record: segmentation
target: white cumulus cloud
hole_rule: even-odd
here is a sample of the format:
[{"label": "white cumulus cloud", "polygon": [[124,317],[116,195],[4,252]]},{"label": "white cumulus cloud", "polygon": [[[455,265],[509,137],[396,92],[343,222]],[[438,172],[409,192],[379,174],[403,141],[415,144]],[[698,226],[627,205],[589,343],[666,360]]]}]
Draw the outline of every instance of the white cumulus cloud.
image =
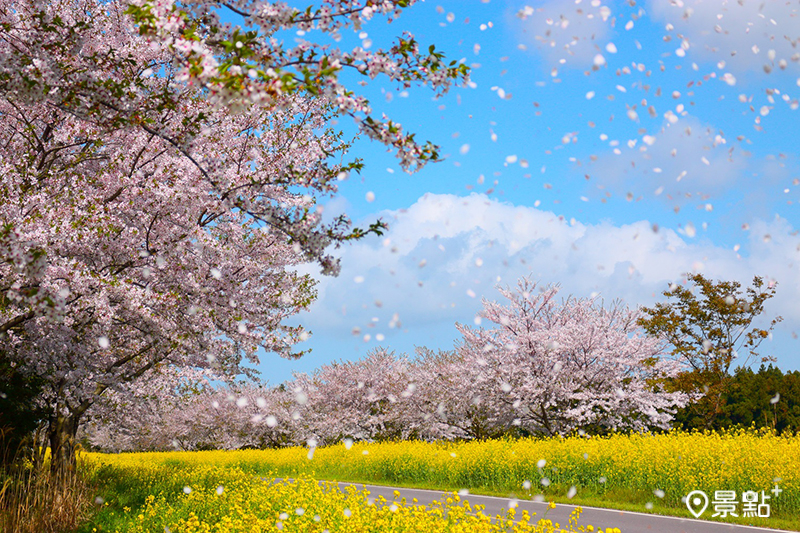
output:
[{"label": "white cumulus cloud", "polygon": [[[713,279],[737,280],[747,287],[755,274],[779,283],[778,297],[767,305],[769,316],[784,315],[784,331],[800,330],[800,311],[794,303],[800,298],[800,262],[800,237],[785,219],[754,222],[739,253],[698,239],[689,239],[670,229],[657,230],[646,220],[619,226],[608,223],[589,224],[566,220],[549,211],[501,202],[479,194],[462,197],[450,194],[427,194],[405,209],[377,213],[391,225],[385,236],[361,241],[341,249],[343,270],[339,278],[320,278],[319,298],[302,320],[326,346],[344,339],[358,339],[365,351],[376,344],[376,333],[386,339],[385,343],[409,351],[413,345],[430,345],[433,330],[441,332],[441,338],[430,347],[449,348],[455,335],[454,322],[470,323],[480,307],[480,298],[497,299],[496,285],[513,285],[520,276],[532,275],[543,284],[560,283],[564,295],[587,296],[597,293],[607,300],[620,298],[630,305],[652,305],[671,282],[680,282],[686,272],[700,272]],[[362,343],[366,333],[371,342]]]}]

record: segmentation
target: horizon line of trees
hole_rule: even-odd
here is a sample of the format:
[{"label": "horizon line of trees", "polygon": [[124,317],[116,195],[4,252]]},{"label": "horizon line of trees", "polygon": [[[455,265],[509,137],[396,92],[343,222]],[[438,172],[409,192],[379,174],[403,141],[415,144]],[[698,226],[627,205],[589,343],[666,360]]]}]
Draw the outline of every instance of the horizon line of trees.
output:
[{"label": "horizon line of trees", "polygon": [[[216,388],[207,384],[174,396],[170,402],[154,396],[139,398],[135,403],[109,404],[110,412],[100,413],[88,421],[80,436],[86,449],[108,452],[273,448],[288,446],[322,446],[349,440],[385,441],[390,440],[461,440],[508,437],[512,438],[548,435],[526,425],[510,410],[505,413],[495,411],[497,398],[474,398],[466,402],[453,402],[439,396],[442,388],[429,380],[422,384],[407,380],[416,378],[430,365],[459,359],[455,351],[431,351],[420,347],[414,359],[377,347],[359,361],[339,362],[323,366],[312,375],[302,374],[277,386],[265,387],[250,383],[231,387]],[[736,368],[724,398],[724,414],[711,429],[748,428],[770,429],[780,434],[800,431],[800,371],[784,372],[772,364],[763,365],[757,370]],[[562,434],[598,435],[618,431],[702,430],[706,428],[694,422],[688,405],[677,409],[669,425],[609,426],[588,424]],[[337,395],[336,391],[354,383],[354,389],[347,395]],[[360,377],[365,381],[349,382]]]},{"label": "horizon line of trees", "polygon": [[[293,379],[272,388],[248,384],[216,389],[204,375],[176,390],[168,381],[144,389],[161,392],[140,397],[121,395],[96,413],[83,435],[87,445],[105,451],[276,447],[290,445],[326,445],[347,439],[376,441],[398,439],[445,440],[537,435],[596,434],[630,430],[711,429],[754,425],[780,431],[797,431],[800,418],[800,372],[783,373],[771,364],[756,371],[740,367],[715,387],[713,403],[703,394],[685,386],[697,369],[667,354],[665,343],[643,333],[648,310],[630,310],[618,301],[607,306],[594,299],[556,299],[559,287],[541,287],[524,277],[515,289],[500,290],[507,303],[485,301],[481,316],[494,326],[474,328],[456,324],[463,337],[452,350],[436,352],[418,347],[415,358],[377,348],[360,361],[345,361],[323,366],[311,374],[296,374]],[[709,424],[708,405],[716,409]]]}]

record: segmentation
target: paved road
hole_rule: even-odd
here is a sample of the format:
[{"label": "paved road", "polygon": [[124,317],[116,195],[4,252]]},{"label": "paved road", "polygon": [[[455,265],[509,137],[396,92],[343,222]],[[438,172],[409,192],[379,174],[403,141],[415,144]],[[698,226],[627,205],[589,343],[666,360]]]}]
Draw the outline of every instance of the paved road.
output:
[{"label": "paved road", "polygon": [[[579,521],[581,525],[592,524],[596,528],[617,527],[624,533],[717,533],[782,531],[774,529],[737,525],[624,511],[595,508],[582,506],[583,510]],[[442,492],[438,491],[351,483],[339,483],[340,489],[351,485],[369,490],[371,497],[382,496],[389,501],[393,500],[395,490],[410,503],[414,497],[422,504],[429,504],[434,500],[442,501]],[[474,495],[463,496],[472,506],[480,504],[485,506],[484,514],[491,515],[504,514],[512,500],[505,498]],[[547,514],[547,518],[562,524],[567,524],[569,515],[576,506],[560,504]],[[514,500],[517,504],[517,511],[528,510],[530,514],[536,513],[539,518],[547,511],[547,503],[540,503],[527,500]]]}]

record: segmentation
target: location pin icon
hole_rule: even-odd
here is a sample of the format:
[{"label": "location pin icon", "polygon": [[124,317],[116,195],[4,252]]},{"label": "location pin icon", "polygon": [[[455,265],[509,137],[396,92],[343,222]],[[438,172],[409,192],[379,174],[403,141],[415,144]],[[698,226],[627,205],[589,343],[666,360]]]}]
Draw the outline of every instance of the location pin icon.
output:
[{"label": "location pin icon", "polygon": [[704,513],[708,506],[709,502],[708,495],[704,492],[699,490],[695,490],[686,495],[686,506],[695,518],[699,518]]}]

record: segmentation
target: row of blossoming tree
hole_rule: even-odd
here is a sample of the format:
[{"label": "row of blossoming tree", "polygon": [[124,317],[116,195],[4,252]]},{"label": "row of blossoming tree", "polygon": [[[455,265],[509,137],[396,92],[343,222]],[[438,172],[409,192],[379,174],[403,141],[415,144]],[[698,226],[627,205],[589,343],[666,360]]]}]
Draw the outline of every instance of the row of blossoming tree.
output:
[{"label": "row of blossoming tree", "polygon": [[485,301],[480,317],[493,326],[477,328],[457,325],[463,337],[453,351],[435,352],[420,348],[414,360],[378,348],[361,361],[337,363],[322,367],[312,375],[300,374],[278,387],[215,388],[201,375],[180,389],[152,383],[149,396],[119,395],[97,412],[96,421],[88,425],[86,436],[93,445],[105,450],[266,447],[292,444],[325,445],[347,439],[369,440],[418,438],[427,439],[481,438],[511,434],[562,435],[577,431],[600,433],[614,430],[668,428],[676,409],[685,405],[689,398],[685,393],[665,390],[664,383],[682,370],[680,363],[663,356],[664,344],[643,334],[636,322],[640,314],[617,302],[606,305],[596,299],[559,298],[557,287],[539,287],[529,279],[521,279],[516,289],[500,290],[507,302]]},{"label": "row of blossoming tree", "polygon": [[[417,142],[397,124],[373,114],[369,102],[339,81],[343,71],[371,78],[384,75],[396,88],[422,84],[441,94],[455,82],[466,82],[469,69],[404,35],[388,50],[340,49],[335,42],[373,17],[395,18],[414,0],[328,0],[305,10],[263,0],[219,1],[88,0],[70,1],[1,0],[0,5],[0,357],[4,367],[37,384],[54,471],[63,471],[75,463],[75,436],[91,410],[111,398],[137,398],[180,387],[196,373],[213,372],[216,379],[230,380],[249,371],[244,361],[256,362],[259,348],[290,357],[303,328],[285,326],[282,321],[307,306],[315,295],[312,280],[293,269],[300,262],[317,262],[328,274],[338,271],[327,247],[383,229],[380,221],[367,228],[353,228],[345,216],[323,225],[317,199],[336,192],[336,181],[362,165],[345,157],[350,142],[330,125],[334,117],[352,116],[359,133],[392,148],[408,171],[438,158],[435,145]],[[325,45],[306,40],[284,44],[277,34],[298,30],[320,37]],[[242,21],[242,28],[221,21],[225,13]]]}]

